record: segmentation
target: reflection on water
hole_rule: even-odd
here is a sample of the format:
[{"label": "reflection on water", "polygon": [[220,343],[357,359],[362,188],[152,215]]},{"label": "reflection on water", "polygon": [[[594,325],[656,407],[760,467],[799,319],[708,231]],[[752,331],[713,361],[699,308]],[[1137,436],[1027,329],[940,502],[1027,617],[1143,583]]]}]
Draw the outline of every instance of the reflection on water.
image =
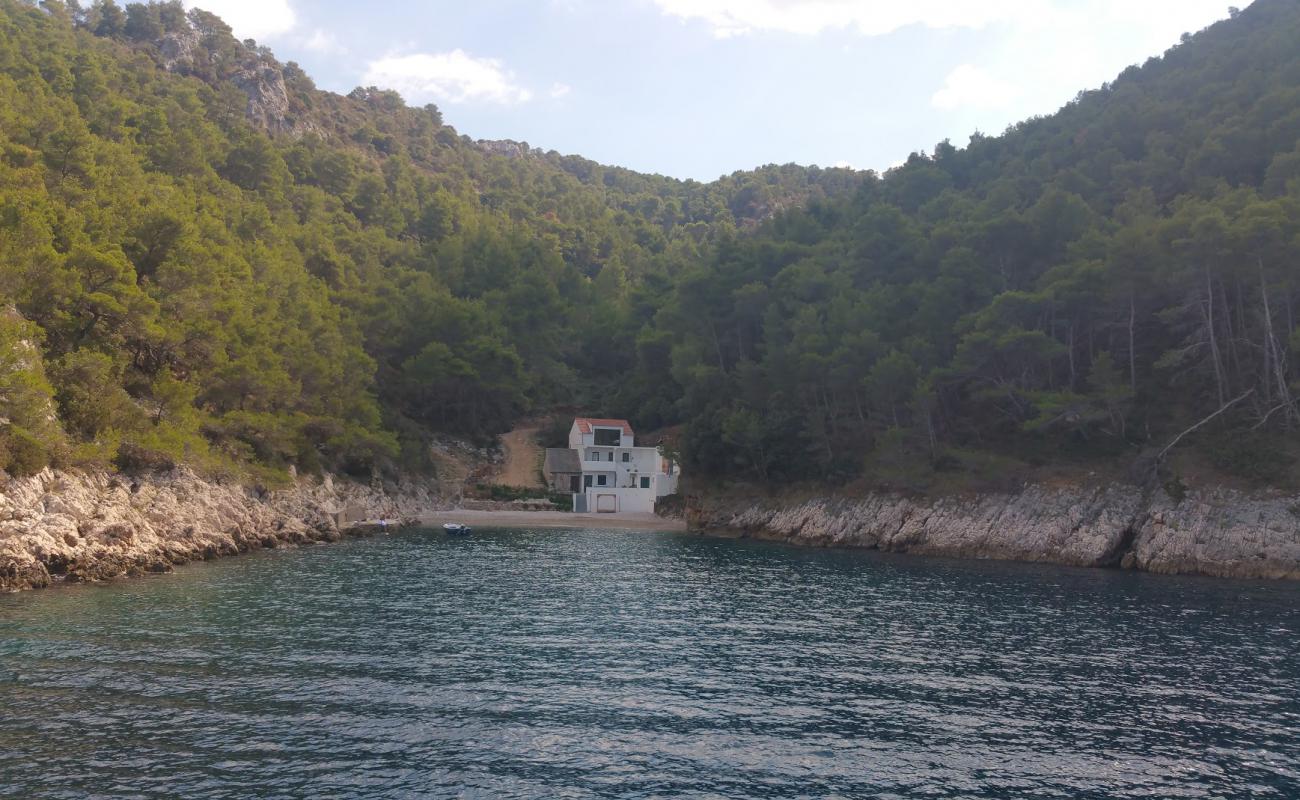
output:
[{"label": "reflection on water", "polygon": [[1300,587],[1019,565],[939,561],[648,533],[581,531],[478,531],[466,540],[426,532],[227,560],[145,580],[0,597],[0,796],[311,797],[1087,797],[1300,798]]}]

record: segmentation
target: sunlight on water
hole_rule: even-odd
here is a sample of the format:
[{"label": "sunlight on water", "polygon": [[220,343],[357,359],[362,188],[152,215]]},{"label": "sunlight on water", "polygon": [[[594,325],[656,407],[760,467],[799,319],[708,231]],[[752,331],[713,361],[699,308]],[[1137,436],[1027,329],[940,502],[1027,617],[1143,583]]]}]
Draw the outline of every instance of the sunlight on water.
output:
[{"label": "sunlight on water", "polygon": [[463,540],[426,532],[227,560],[145,580],[0,597],[0,797],[559,797],[1300,798],[1300,587],[1016,565],[950,562],[646,533],[579,531],[488,531]]}]

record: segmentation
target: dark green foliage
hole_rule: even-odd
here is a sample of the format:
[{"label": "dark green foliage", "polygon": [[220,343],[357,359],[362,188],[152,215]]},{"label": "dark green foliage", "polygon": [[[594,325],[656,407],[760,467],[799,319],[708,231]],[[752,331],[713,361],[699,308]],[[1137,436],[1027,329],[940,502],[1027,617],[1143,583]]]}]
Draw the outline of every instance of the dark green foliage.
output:
[{"label": "dark green foliage", "polygon": [[[497,433],[533,407],[610,394],[629,368],[637,337],[673,274],[715,240],[804,198],[849,194],[860,180],[851,171],[772,167],[705,185],[631,173],[520,146],[516,155],[491,153],[444,126],[437,108],[408,109],[395,93],[362,88],[345,97],[319,92],[296,65],[279,66],[267,50],[236,41],[221,20],[178,3],[63,5],[0,0],[0,300],[14,305],[32,348],[8,377],[27,388],[1,400],[16,426],[32,434],[47,456],[60,448],[66,430],[76,460],[145,470],[176,462],[367,473],[392,466],[424,468],[431,428],[477,437]],[[290,108],[284,118],[248,120],[240,79],[278,72],[284,77]],[[32,450],[15,431],[9,459]]]},{"label": "dark green foliage", "polygon": [[0,433],[0,459],[4,464],[7,472],[17,477],[29,476],[37,473],[50,464],[49,443],[42,440],[21,426],[7,424]]},{"label": "dark green foliage", "polygon": [[115,468],[124,473],[133,475],[146,474],[153,472],[163,472],[173,469],[176,465],[176,461],[166,453],[133,443],[123,443],[118,449],[112,463]]},{"label": "dark green foliage", "polygon": [[1297,459],[1286,448],[1286,444],[1271,434],[1231,432],[1208,437],[1203,446],[1213,465],[1224,473],[1243,479],[1254,484],[1287,484],[1291,482],[1291,470]]},{"label": "dark green foliage", "polygon": [[[1300,277],[1300,8],[1291,0],[1263,0],[1060,110],[958,149],[945,142],[884,175],[772,165],[707,184],[649,176],[515,143],[474,143],[445,125],[437,108],[408,109],[393,92],[361,87],[345,97],[319,91],[295,64],[280,66],[266,49],[236,41],[219,18],[177,4],[68,6],[0,0],[0,299],[14,307],[0,323],[0,431],[7,465],[23,471],[66,458],[144,470],[179,462],[283,472],[427,467],[430,430],[485,438],[533,411],[576,405],[631,418],[641,430],[684,424],[682,451],[691,470],[771,481],[868,479],[906,489],[961,484],[969,472],[1117,462],[1153,450],[1235,398],[1244,398],[1185,442],[1207,450],[1220,469],[1265,483],[1286,472],[1300,426]],[[289,100],[285,114],[249,121],[246,76],[280,72]],[[1252,431],[1276,450],[1253,471],[1240,432]],[[198,34],[188,58],[164,59],[188,25]]]},{"label": "dark green foliage", "polygon": [[542,448],[567,448],[569,435],[573,422],[572,416],[560,415],[551,418],[543,428],[537,433],[537,441]]},{"label": "dark green foliage", "polygon": [[472,487],[470,494],[473,498],[501,502],[508,502],[518,500],[526,500],[545,499],[556,505],[558,511],[572,511],[572,494],[542,490],[508,486],[479,484]]},{"label": "dark green foliage", "polygon": [[35,474],[63,454],[65,447],[64,434],[57,422],[53,388],[46,377],[40,345],[40,329],[23,319],[11,308],[0,308],[0,468],[17,476]]},{"label": "dark green foliage", "polygon": [[[655,376],[657,392],[640,405],[640,418],[686,423],[685,452],[694,469],[764,479],[848,479],[859,473],[886,486],[927,488],[958,472],[1114,464],[1167,441],[1246,391],[1254,392],[1185,444],[1203,448],[1210,432],[1242,443],[1215,451],[1219,468],[1261,483],[1290,481],[1285,454],[1300,449],[1297,356],[1300,339],[1300,184],[1295,181],[1300,123],[1300,6],[1286,0],[1260,0],[1235,18],[1212,27],[1097,91],[1085,92],[1054,116],[1024,122],[996,138],[976,135],[964,151],[945,143],[862,185],[854,197],[813,202],[782,214],[750,236],[722,240],[676,279],[639,341],[662,343],[663,351],[637,365]],[[1239,431],[1258,428],[1272,442],[1253,463]]]}]

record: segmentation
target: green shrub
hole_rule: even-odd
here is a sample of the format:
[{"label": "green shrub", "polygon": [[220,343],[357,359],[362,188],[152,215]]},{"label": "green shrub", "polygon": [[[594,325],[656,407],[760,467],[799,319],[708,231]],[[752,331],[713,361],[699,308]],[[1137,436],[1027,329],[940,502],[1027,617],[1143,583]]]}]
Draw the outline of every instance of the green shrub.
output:
[{"label": "green shrub", "polygon": [[471,498],[501,502],[509,502],[517,500],[528,500],[547,499],[556,505],[558,509],[567,511],[572,510],[572,495],[568,493],[553,492],[543,489],[535,489],[487,484],[477,484],[470,489],[468,493]]},{"label": "green shrub", "polygon": [[12,475],[19,477],[29,476],[39,472],[50,464],[50,452],[45,443],[20,426],[9,425],[0,436],[0,458],[3,462],[3,468]]},{"label": "green shrub", "polygon": [[1296,460],[1295,456],[1285,448],[1283,439],[1273,434],[1226,432],[1219,435],[1206,439],[1199,449],[1206,453],[1214,467],[1230,475],[1261,485],[1285,485]]},{"label": "green shrub", "polygon": [[572,418],[565,416],[558,416],[553,418],[537,432],[537,438],[539,445],[544,448],[567,448],[569,435],[573,422]]},{"label": "green shrub", "polygon": [[113,461],[114,465],[119,471],[129,474],[142,474],[152,472],[162,472],[169,471],[175,468],[176,462],[170,455],[162,451],[146,447],[134,442],[124,442],[119,446],[118,451]]},{"label": "green shrub", "polygon": [[144,425],[144,413],[121,386],[121,370],[108,355],[87,350],[80,350],[68,354],[52,365],[51,375],[60,411],[60,418],[69,432],[84,441],[92,441],[108,430],[136,430]]}]

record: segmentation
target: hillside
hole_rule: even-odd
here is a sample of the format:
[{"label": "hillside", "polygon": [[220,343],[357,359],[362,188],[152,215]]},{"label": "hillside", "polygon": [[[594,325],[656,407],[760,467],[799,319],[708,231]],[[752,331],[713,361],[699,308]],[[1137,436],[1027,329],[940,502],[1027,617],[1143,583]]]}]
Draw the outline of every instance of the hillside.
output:
[{"label": "hillside", "polygon": [[219,18],[172,3],[145,5],[31,3],[2,0],[0,18],[0,295],[20,313],[5,318],[4,343],[17,354],[39,341],[39,359],[26,358],[7,377],[23,391],[10,391],[0,466],[21,475],[45,464],[114,463],[123,468],[174,463],[264,471],[422,467],[430,430],[487,437],[533,406],[601,394],[615,379],[607,361],[646,320],[658,292],[714,242],[808,198],[852,193],[862,178],[849,171],[773,166],[706,185],[638,174],[513,143],[474,143],[443,123],[437,108],[408,109],[394,93],[361,88],[345,97],[317,90],[303,71],[250,42],[238,42]]},{"label": "hillside", "polygon": [[698,470],[765,481],[856,479],[901,489],[994,488],[1062,472],[1147,481],[1164,465],[1161,478],[1175,493],[1184,478],[1293,486],[1297,454],[1297,308],[1300,272],[1300,2],[1261,0],[1102,87],[1082,94],[1056,114],[1018,124],[999,137],[977,135],[965,150],[944,143],[863,186],[853,198],[813,202],[767,223],[755,236],[721,243],[704,261],[679,275],[671,298],[642,337],[641,390],[658,394],[640,409],[642,418],[688,421],[685,447]]},{"label": "hillside", "polygon": [[567,404],[632,418],[641,430],[684,424],[683,453],[692,473],[764,482],[859,480],[914,490],[982,485],[1055,469],[1162,478],[1172,486],[1200,474],[1252,484],[1295,484],[1300,407],[1295,406],[1300,188],[1300,2],[1261,0],[1058,111],[958,148],[945,142],[884,174],[769,165],[706,184],[643,174],[510,142],[476,142],[458,134],[435,107],[408,108],[395,93],[364,87],[344,96],[318,90],[300,68],[234,36],[218,18],[171,3],[127,6],[0,1],[0,295],[12,309],[0,318],[0,467],[19,475],[52,463],[148,468],[179,462],[271,478],[297,471],[424,469],[432,432],[488,437],[529,411]]}]

